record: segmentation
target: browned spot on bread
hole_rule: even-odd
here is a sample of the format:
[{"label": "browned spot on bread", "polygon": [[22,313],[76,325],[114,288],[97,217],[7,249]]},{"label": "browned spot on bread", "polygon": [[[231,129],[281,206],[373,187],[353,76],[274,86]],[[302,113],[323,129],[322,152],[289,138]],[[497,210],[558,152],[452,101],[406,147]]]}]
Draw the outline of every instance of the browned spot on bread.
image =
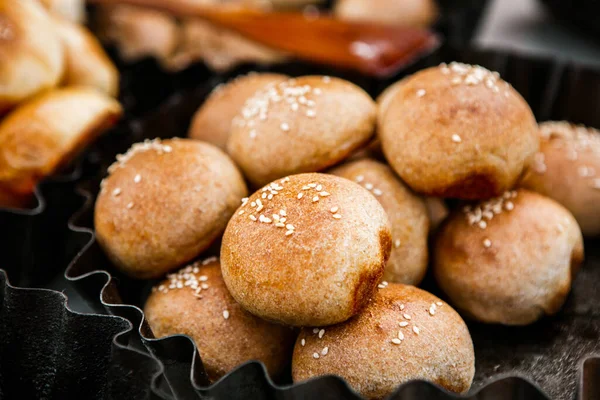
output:
[{"label": "browned spot on bread", "polygon": [[584,246],[582,242],[576,244],[572,251],[571,258],[571,264],[570,262],[571,270],[571,275],[573,278],[578,271],[579,271],[580,267],[583,262],[585,258],[584,253]]},{"label": "browned spot on bread", "polygon": [[368,302],[372,294],[377,290],[376,288],[384,272],[384,262],[381,267],[361,274],[355,289],[352,304],[353,314],[355,314],[363,308]]},{"label": "browned spot on bread", "polygon": [[502,190],[494,178],[493,175],[485,173],[476,173],[470,175],[465,178],[456,181],[451,186],[434,191],[431,195],[442,197],[456,198],[471,199],[475,200],[477,199],[494,197],[502,194]]},{"label": "browned spot on bread", "polygon": [[379,238],[380,244],[382,251],[382,266],[384,266],[390,256],[391,252],[392,240],[390,231],[382,229],[379,232]]}]

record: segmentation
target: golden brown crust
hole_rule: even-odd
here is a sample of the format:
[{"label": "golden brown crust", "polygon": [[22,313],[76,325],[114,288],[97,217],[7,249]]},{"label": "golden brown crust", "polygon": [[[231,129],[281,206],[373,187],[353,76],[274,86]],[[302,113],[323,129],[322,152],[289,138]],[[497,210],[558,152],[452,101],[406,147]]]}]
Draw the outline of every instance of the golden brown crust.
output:
[{"label": "golden brown crust", "polygon": [[[244,362],[255,360],[263,362],[271,376],[278,377],[290,363],[293,345],[296,335],[292,328],[269,323],[254,316],[243,309],[229,294],[222,278],[219,262],[208,259],[189,266],[170,276],[158,285],[147,300],[144,309],[145,316],[156,338],[177,334],[188,334],[195,342],[209,379],[213,382]],[[177,289],[177,284],[184,286]]]},{"label": "golden brown crust", "polygon": [[[532,323],[544,315],[551,315],[557,312],[564,302],[570,290],[572,277],[583,260],[583,245],[581,232],[573,216],[565,209],[553,200],[525,190],[517,190],[505,200],[494,199],[487,202],[487,206],[473,206],[453,214],[439,231],[434,251],[434,272],[439,285],[446,293],[456,307],[467,315],[482,322],[521,325]],[[481,213],[481,208],[489,211]]]},{"label": "golden brown crust", "polygon": [[402,84],[392,91],[393,98],[389,99],[383,113],[380,112],[378,126],[384,152],[391,166],[412,189],[420,193],[438,197],[451,197],[467,199],[486,199],[501,194],[515,185],[525,166],[538,149],[539,141],[535,119],[528,105],[518,93],[495,74],[480,67],[474,67],[463,64],[453,63],[423,70],[403,80]]},{"label": "golden brown crust", "polygon": [[0,0],[0,26],[2,30],[0,37],[0,59],[4,61],[0,62],[0,114],[28,98],[42,91],[53,87],[58,84],[64,69],[64,57],[62,45],[48,14],[40,4],[33,0]]},{"label": "golden brown crust", "polygon": [[385,211],[369,192],[351,181],[330,175],[312,173],[296,175],[277,181],[253,194],[232,217],[223,236],[221,259],[224,279],[233,297],[252,313],[265,319],[295,326],[328,325],[346,320],[363,307],[380,280],[391,249],[390,226]]},{"label": "golden brown crust", "polygon": [[423,200],[411,192],[396,176],[388,166],[373,160],[366,159],[345,164],[332,170],[330,173],[356,182],[371,192],[383,207],[390,221],[392,229],[392,250],[383,275],[383,280],[391,282],[403,283],[416,285],[420,283],[426,272],[428,261],[428,253],[427,244],[429,225],[427,209]]},{"label": "golden brown crust", "polygon": [[540,152],[532,160],[521,184],[522,187],[532,190],[556,200],[569,210],[577,220],[585,236],[595,236],[600,234],[600,181],[600,132],[594,129],[573,125],[566,122],[548,122],[540,124],[541,140]]},{"label": "golden brown crust", "polygon": [[434,23],[438,15],[438,9],[435,0],[405,0],[401,1],[395,0],[338,0],[335,5],[334,10],[335,16],[341,19],[389,24],[397,26],[403,26],[426,27]]},{"label": "golden brown crust", "polygon": [[58,15],[72,22],[83,24],[86,18],[85,11],[85,0],[38,0],[45,8],[56,15]]},{"label": "golden brown crust", "polygon": [[105,180],[97,201],[95,211],[95,225],[98,241],[114,264],[124,272],[136,278],[147,278],[158,277],[196,257],[212,243],[223,231],[229,219],[247,192],[243,178],[231,160],[219,149],[207,143],[183,139],[172,139],[138,144],[113,167],[111,175]]},{"label": "golden brown crust", "polygon": [[22,105],[9,114],[0,124],[0,186],[18,195],[27,195],[32,193],[35,186],[39,181],[55,172],[59,168],[67,163],[84,147],[117,121],[121,114],[121,107],[115,100],[91,89],[81,88],[67,88],[52,91],[38,96]]},{"label": "golden brown crust", "polygon": [[247,101],[242,112],[232,125],[231,133],[227,146],[228,151],[254,185],[258,186],[289,174],[319,171],[336,164],[367,143],[374,133],[376,107],[374,102],[363,90],[348,82],[335,78],[312,76],[307,76],[286,81],[271,88],[263,90]]},{"label": "golden brown crust", "polygon": [[197,111],[194,116],[187,136],[193,139],[205,141],[225,150],[228,137],[232,122],[234,118],[241,110],[247,99],[256,93],[256,91],[271,83],[278,83],[288,79],[285,75],[270,73],[251,73],[251,74],[240,76],[229,82],[216,88]]},{"label": "golden brown crust", "polygon": [[362,312],[344,323],[324,328],[324,332],[307,328],[302,330],[296,342],[292,363],[292,375],[295,383],[318,376],[333,374],[343,377],[354,389],[367,398],[383,398],[391,393],[400,384],[417,378],[434,382],[451,391],[462,393],[469,389],[474,375],[474,353],[472,341],[466,325],[459,315],[449,306],[433,295],[415,287],[401,284],[390,284],[377,292]]}]

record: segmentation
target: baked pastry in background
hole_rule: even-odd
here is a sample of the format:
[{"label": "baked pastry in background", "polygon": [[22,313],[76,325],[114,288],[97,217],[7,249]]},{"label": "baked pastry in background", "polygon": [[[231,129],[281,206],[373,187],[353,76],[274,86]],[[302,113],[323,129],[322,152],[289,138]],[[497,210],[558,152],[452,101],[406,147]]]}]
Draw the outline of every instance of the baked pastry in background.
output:
[{"label": "baked pastry in background", "polygon": [[533,192],[520,190],[507,192],[503,196],[465,207],[451,216],[438,233],[434,251],[434,273],[440,287],[448,296],[455,307],[465,315],[482,322],[512,325],[524,325],[532,323],[545,315],[552,315],[559,311],[570,290],[572,280],[584,258],[582,235],[576,221],[569,211],[553,200]]},{"label": "baked pastry in background", "polygon": [[430,233],[434,233],[437,229],[449,215],[449,210],[447,206],[443,200],[438,198],[430,197],[425,197],[424,199],[428,214],[430,222]]},{"label": "baked pastry in background", "polygon": [[0,0],[0,21],[4,21],[0,27],[0,91],[0,115],[25,100],[42,91],[55,87],[62,77],[65,65],[63,47],[52,21],[46,10],[36,0]]},{"label": "baked pastry in background", "polygon": [[379,290],[361,313],[346,322],[321,329],[303,328],[296,342],[292,364],[292,375],[295,383],[319,376],[333,374],[343,377],[354,390],[369,399],[381,399],[389,395],[401,384],[412,380],[421,379],[433,382],[452,392],[464,393],[470,388],[475,370],[475,360],[472,340],[466,325],[459,315],[448,305],[432,294],[412,286],[392,283]]},{"label": "baked pastry in background", "polygon": [[433,24],[439,15],[437,3],[433,0],[336,0],[334,8],[334,15],[341,19],[389,24],[400,26],[427,27]]},{"label": "baked pastry in background", "polygon": [[144,306],[144,314],[156,338],[178,334],[188,334],[195,342],[204,367],[211,382],[215,381],[244,362],[255,360],[263,362],[272,378],[280,376],[290,363],[296,332],[291,328],[267,322],[245,311],[230,295],[223,281],[219,262],[215,257],[195,263],[167,276],[165,280],[155,286]]},{"label": "baked pastry in background", "polygon": [[383,207],[391,223],[392,241],[392,248],[390,257],[386,265],[383,280],[392,282],[418,285],[424,277],[428,263],[428,249],[427,245],[429,228],[430,223],[425,202],[402,183],[388,166],[373,160],[364,159],[345,164],[330,171],[330,173],[350,180],[355,182],[371,192]]},{"label": "baked pastry in background", "polygon": [[252,96],[260,89],[271,83],[275,84],[289,79],[285,75],[270,73],[251,73],[247,75],[239,76],[232,80],[215,88],[196,112],[193,118],[187,135],[193,139],[205,141],[225,150],[233,119],[240,113],[247,99]]},{"label": "baked pastry in background", "polygon": [[425,195],[466,199],[484,199],[499,195],[514,186],[523,173],[524,168],[538,150],[539,144],[536,121],[529,106],[517,92],[497,74],[481,67],[457,63],[452,63],[423,70],[405,79],[393,90],[379,100],[384,109],[379,112],[378,130],[384,153],[391,166],[412,189]]},{"label": "baked pastry in background", "polygon": [[24,206],[33,193],[36,184],[71,161],[76,154],[117,121],[123,112],[117,101],[93,89],[85,88],[65,88],[54,90],[38,96],[24,103],[7,115],[0,123],[0,194],[0,206]]},{"label": "baked pastry in background", "polygon": [[294,326],[324,326],[344,321],[359,312],[377,288],[384,271],[384,266],[390,255],[391,245],[390,224],[383,208],[367,190],[355,183],[332,175],[311,173],[290,176],[271,183],[244,200],[242,205],[231,219],[224,234],[221,250],[221,263],[224,280],[233,297],[248,311],[267,320]]},{"label": "baked pastry in background", "polygon": [[62,17],[72,22],[81,24],[85,23],[86,18],[85,5],[85,0],[38,0],[42,5],[52,13]]},{"label": "baked pastry in background", "polygon": [[104,180],[96,204],[94,217],[97,240],[116,267],[134,278],[157,278],[197,257],[221,235],[229,219],[247,192],[243,178],[229,157],[216,147],[204,142],[183,139],[155,140],[133,145],[125,155],[118,156],[116,161],[109,170],[110,175]]},{"label": "baked pastry in background", "polygon": [[539,125],[541,141],[540,152],[535,155],[522,182],[521,186],[545,195],[557,201],[567,208],[573,214],[582,230],[584,236],[597,236],[600,232],[600,132],[594,129],[575,125],[565,122],[544,122]]},{"label": "baked pastry in background", "polygon": [[357,86],[342,79],[323,76],[307,76],[287,80],[259,91],[247,101],[238,117],[233,122],[227,146],[228,152],[240,167],[250,182],[256,186],[263,185],[275,179],[296,173],[320,171],[338,163],[347,157],[355,150],[365,145],[373,136],[375,127],[376,107],[374,102],[366,92]]}]

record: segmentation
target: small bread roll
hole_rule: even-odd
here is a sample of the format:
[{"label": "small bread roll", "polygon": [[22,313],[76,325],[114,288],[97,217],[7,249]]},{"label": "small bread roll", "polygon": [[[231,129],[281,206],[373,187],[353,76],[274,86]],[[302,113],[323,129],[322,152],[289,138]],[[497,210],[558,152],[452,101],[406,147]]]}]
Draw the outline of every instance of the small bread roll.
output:
[{"label": "small bread roll", "polygon": [[38,0],[44,7],[53,13],[75,23],[83,24],[86,18],[85,7],[85,0]]},{"label": "small bread roll", "polygon": [[241,76],[223,85],[217,86],[194,115],[188,134],[189,138],[205,141],[213,144],[221,149],[225,150],[228,137],[232,122],[234,118],[241,110],[248,98],[254,95],[256,91],[264,87],[269,84],[275,84],[283,81],[288,78],[284,75],[269,73],[252,73],[250,74]]},{"label": "small bread roll", "polygon": [[428,27],[434,23],[438,15],[438,9],[435,0],[337,0],[334,9],[334,15],[340,19],[356,21],[361,21],[395,25],[396,26]]},{"label": "small bread roll", "polygon": [[427,245],[429,226],[429,220],[426,206],[423,200],[411,192],[396,176],[388,166],[373,160],[366,159],[346,164],[332,170],[331,173],[356,182],[372,193],[384,208],[390,221],[392,229],[392,249],[390,257],[386,265],[383,277],[385,281],[418,285],[424,277],[428,262],[428,250]]},{"label": "small bread roll", "polygon": [[540,124],[541,144],[540,152],[536,154],[529,166],[528,172],[521,183],[522,187],[535,191],[554,199],[570,210],[579,224],[584,236],[595,236],[600,234],[600,176],[600,132],[594,129],[569,124],[568,122],[548,122]]},{"label": "small bread roll", "polygon": [[319,376],[333,374],[343,377],[355,391],[370,399],[381,399],[392,393],[402,383],[418,379],[430,381],[454,392],[461,393],[468,391],[474,376],[474,351],[471,337],[464,321],[451,307],[432,294],[412,286],[400,284],[389,284],[378,291],[361,313],[346,322],[320,330],[307,328],[302,330],[296,342],[292,363],[292,376],[295,383]]},{"label": "small bread roll", "polygon": [[450,197],[466,199],[484,199],[499,195],[513,187],[521,175],[525,166],[539,148],[539,140],[536,122],[531,110],[522,97],[507,83],[501,80],[498,75],[478,66],[453,63],[423,70],[403,80],[399,87],[391,92],[392,99],[380,99],[384,104],[384,113],[380,112],[378,127],[384,153],[390,164],[405,182],[416,192],[437,197]]},{"label": "small bread roll", "polygon": [[91,32],[84,27],[60,17],[52,17],[53,21],[63,43],[66,55],[66,68],[62,83],[68,86],[83,86],[95,88],[105,93],[110,96],[117,97],[119,86],[119,75],[116,68],[100,44]]},{"label": "small bread roll", "polygon": [[450,211],[442,199],[431,197],[425,197],[424,199],[428,214],[430,222],[430,233],[434,233],[437,229],[448,216]]},{"label": "small bread roll", "polygon": [[309,76],[298,78],[294,78],[258,92],[247,101],[241,113],[234,121],[227,146],[229,153],[254,185],[259,186],[290,174],[319,171],[336,164],[367,143],[374,133],[376,108],[373,100],[363,90],[349,82],[336,78]]},{"label": "small bread roll", "polygon": [[216,147],[206,143],[183,139],[155,140],[134,145],[126,154],[116,157],[118,161],[109,168],[110,175],[104,180],[95,208],[95,225],[98,242],[116,267],[134,278],[156,278],[196,257],[221,235],[228,221],[247,191],[243,178],[229,157]]},{"label": "small bread roll", "polygon": [[310,173],[291,176],[272,183],[258,191],[247,199],[231,219],[224,234],[221,250],[223,277],[233,297],[248,311],[267,320],[295,326],[321,326],[342,322],[358,312],[366,303],[379,283],[391,250],[390,224],[383,208],[367,190],[349,180],[330,175]]},{"label": "small bread roll", "polygon": [[165,280],[156,286],[146,302],[144,309],[145,316],[156,338],[178,334],[188,334],[195,342],[204,367],[211,382],[215,381],[244,362],[255,360],[263,362],[272,377],[280,376],[290,363],[296,333],[291,328],[267,322],[254,316],[243,309],[230,295],[223,281],[219,261],[214,258],[195,263],[167,276]]},{"label": "small bread roll", "polygon": [[573,216],[564,208],[553,200],[525,190],[507,192],[502,196],[471,206],[465,206],[463,210],[452,215],[439,231],[434,251],[434,272],[439,285],[444,290],[458,310],[474,319],[488,323],[499,323],[509,325],[524,325],[532,323],[545,315],[555,314],[562,306],[570,290],[572,279],[584,258],[582,234]]},{"label": "small bread roll", "polygon": [[120,105],[117,101],[95,90],[84,88],[66,88],[54,90],[38,96],[15,109],[0,122],[0,187],[19,198],[27,198],[32,195],[35,185],[68,163],[88,144],[118,120],[122,112]]},{"label": "small bread roll", "polygon": [[34,0],[0,0],[0,61],[0,114],[28,98],[42,91],[56,86],[61,78],[64,70],[64,57],[62,44],[51,20],[45,9]]}]

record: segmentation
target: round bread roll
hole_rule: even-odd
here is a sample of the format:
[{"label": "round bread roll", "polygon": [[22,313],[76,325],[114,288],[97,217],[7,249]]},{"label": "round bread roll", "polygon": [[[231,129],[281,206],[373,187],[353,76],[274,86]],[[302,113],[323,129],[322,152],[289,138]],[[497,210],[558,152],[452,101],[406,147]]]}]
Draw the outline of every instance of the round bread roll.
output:
[{"label": "round bread roll", "polygon": [[240,115],[234,120],[227,146],[229,153],[254,185],[259,186],[290,174],[319,171],[336,164],[367,143],[374,133],[376,108],[374,102],[363,90],[348,82],[336,78],[309,76],[289,80],[261,90],[247,101]]},{"label": "round bread roll", "polygon": [[194,340],[211,383],[215,381],[244,362],[255,360],[263,362],[272,377],[280,376],[290,362],[296,333],[292,328],[270,323],[258,318],[244,310],[230,295],[223,281],[219,261],[213,257],[186,267],[173,274],[168,275],[166,279],[154,288],[144,307],[145,316],[156,338],[177,334],[187,334]]},{"label": "round bread roll", "polygon": [[334,9],[334,15],[340,19],[388,24],[399,26],[427,27],[434,23],[438,15],[438,9],[435,0],[337,0]]},{"label": "round bread roll", "polygon": [[[51,91],[40,95],[26,102],[11,112],[0,123],[0,192],[10,193],[14,196],[0,195],[0,206],[18,206],[29,199],[36,185],[42,180],[70,162],[83,148],[116,122],[123,112],[117,101],[95,90],[84,88],[66,88]],[[20,200],[8,201],[7,197]]]},{"label": "round bread roll", "polygon": [[429,226],[429,220],[426,206],[423,200],[411,192],[396,176],[388,166],[373,160],[365,159],[343,165],[331,171],[332,174],[351,180],[359,184],[372,193],[384,208],[391,223],[392,241],[392,249],[390,257],[386,265],[383,277],[385,281],[417,285],[421,282],[426,272],[428,261],[428,250],[427,246]]},{"label": "round bread roll", "polygon": [[582,234],[573,216],[557,202],[533,192],[519,190],[506,193],[502,196],[475,205],[469,206],[451,216],[439,231],[434,251],[434,272],[439,285],[444,290],[458,310],[470,317],[483,322],[511,325],[524,325],[532,323],[543,316],[555,314],[561,308],[570,290],[572,279],[584,258]]},{"label": "round bread roll", "polygon": [[109,168],[110,175],[104,180],[95,206],[95,226],[98,241],[115,266],[134,278],[156,278],[196,257],[221,235],[228,221],[247,191],[243,178],[231,160],[219,149],[207,143],[183,139],[155,140],[134,145],[126,154],[116,157],[118,161]]},{"label": "round bread roll", "polygon": [[539,140],[535,118],[526,102],[509,84],[501,80],[498,75],[478,66],[453,63],[424,70],[404,79],[397,89],[391,91],[391,99],[384,99],[384,113],[380,112],[378,126],[384,153],[390,164],[405,182],[416,192],[437,197],[449,197],[467,199],[484,199],[499,195],[513,187],[521,175],[525,166],[539,148]]},{"label": "round bread roll", "polygon": [[381,278],[391,250],[390,224],[383,208],[367,190],[349,180],[330,175],[312,173],[290,176],[272,183],[250,196],[231,219],[224,234],[221,250],[221,260],[224,279],[233,297],[251,313],[268,320],[294,326],[321,326],[342,322],[358,312],[367,302]]},{"label": "round bread roll", "polygon": [[600,234],[600,181],[600,132],[594,129],[573,125],[566,122],[548,122],[540,124],[541,144],[540,152],[535,155],[522,182],[522,186],[554,199],[571,211],[585,236],[595,236]]},{"label": "round bread roll", "polygon": [[284,75],[269,73],[252,73],[250,74],[241,76],[223,85],[217,86],[194,115],[188,134],[189,138],[205,141],[213,144],[221,149],[225,150],[228,137],[233,119],[241,110],[248,98],[255,94],[255,92],[269,84],[275,84],[283,81],[288,78]]},{"label": "round bread roll", "polygon": [[62,45],[51,20],[45,9],[37,2],[33,0],[0,0],[0,61],[0,113],[15,106],[24,100],[42,91],[56,86],[62,76],[64,68],[64,57]]},{"label": "round bread roll", "polygon": [[361,313],[344,323],[322,329],[304,328],[297,339],[292,360],[292,375],[295,383],[319,376],[333,374],[343,377],[352,388],[368,399],[381,399],[392,393],[398,385],[416,379],[431,381],[453,392],[464,393],[470,388],[474,375],[474,351],[471,336],[463,320],[452,308],[430,293],[412,286],[400,284],[389,284],[378,291]]}]

